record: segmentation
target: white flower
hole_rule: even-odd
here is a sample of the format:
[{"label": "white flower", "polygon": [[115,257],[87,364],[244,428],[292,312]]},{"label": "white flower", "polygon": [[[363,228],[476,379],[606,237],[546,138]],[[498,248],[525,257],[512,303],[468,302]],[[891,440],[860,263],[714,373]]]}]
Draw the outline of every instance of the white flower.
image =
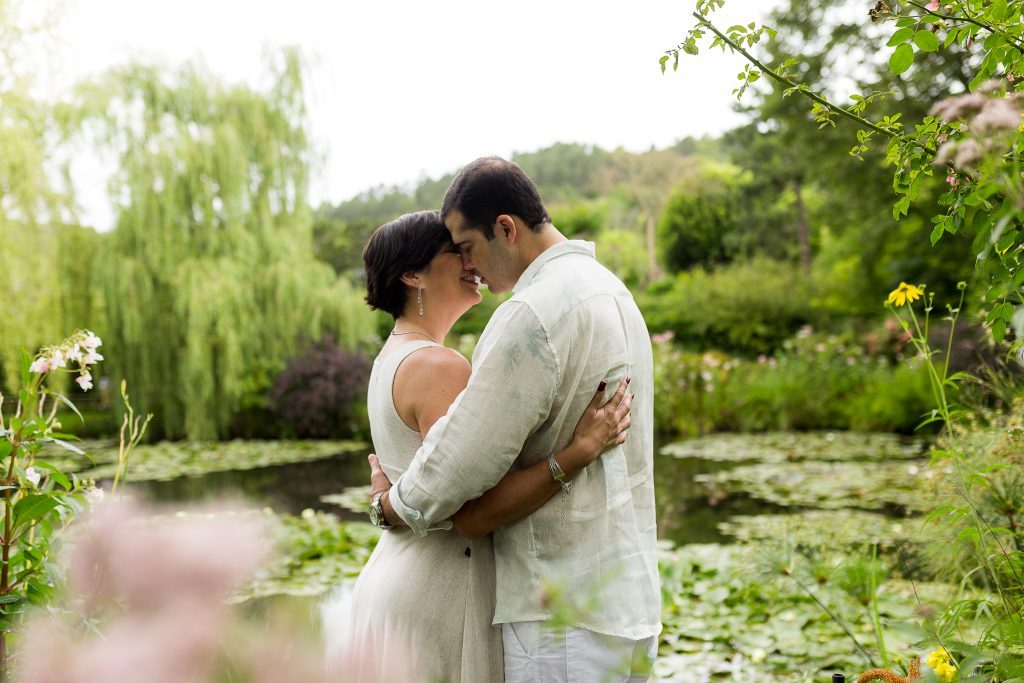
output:
[{"label": "white flower", "polygon": [[75,380],[79,385],[83,391],[87,391],[93,387],[92,378],[91,374],[89,372],[85,372]]},{"label": "white flower", "polygon": [[91,351],[102,345],[102,340],[91,331],[87,331],[86,336],[82,341],[81,344],[86,349]]},{"label": "white flower", "polygon": [[62,350],[55,351],[51,360],[50,361],[50,369],[63,368],[67,366],[66,360],[66,356]]},{"label": "white flower", "polygon": [[72,346],[71,350],[67,352],[66,357],[71,360],[81,363],[82,361],[82,351],[78,344]]},{"label": "white flower", "polygon": [[916,476],[920,471],[918,466],[914,465],[910,465],[909,467],[908,465],[907,471],[910,476]]},{"label": "white flower", "polygon": [[86,365],[90,365],[94,364],[99,361],[104,360],[104,356],[92,350],[87,352],[82,361]]},{"label": "white flower", "polygon": [[50,360],[44,357],[39,357],[30,366],[30,371],[34,373],[45,373],[51,370]]},{"label": "white flower", "polygon": [[94,486],[91,488],[87,489],[84,493],[86,499],[92,506],[104,500],[105,496],[105,491],[101,488]]},{"label": "white flower", "polygon": [[41,479],[40,473],[33,467],[30,467],[25,470],[25,477],[34,487],[38,487]]}]

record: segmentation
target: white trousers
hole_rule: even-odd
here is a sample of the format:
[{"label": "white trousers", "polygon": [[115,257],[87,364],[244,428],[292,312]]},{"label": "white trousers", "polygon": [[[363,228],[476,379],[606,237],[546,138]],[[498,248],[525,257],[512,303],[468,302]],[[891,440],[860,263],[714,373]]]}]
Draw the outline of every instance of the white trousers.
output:
[{"label": "white trousers", "polygon": [[502,624],[505,671],[505,683],[641,683],[649,680],[657,646],[657,636],[638,641],[596,633],[585,629],[560,626],[548,626],[539,621]]}]

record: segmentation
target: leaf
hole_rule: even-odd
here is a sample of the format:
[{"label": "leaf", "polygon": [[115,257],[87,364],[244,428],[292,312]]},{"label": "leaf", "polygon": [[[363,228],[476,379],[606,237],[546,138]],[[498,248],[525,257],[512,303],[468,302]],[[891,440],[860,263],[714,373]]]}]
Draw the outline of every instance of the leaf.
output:
[{"label": "leaf", "polygon": [[944,228],[943,224],[939,223],[933,229],[931,234],[930,239],[932,246],[936,245],[941,238],[944,233]]},{"label": "leaf", "polygon": [[996,341],[1003,341],[1005,337],[1006,327],[1007,326],[1006,321],[1001,318],[992,323],[992,332]]},{"label": "leaf", "polygon": [[14,527],[40,520],[61,504],[55,497],[48,495],[29,495],[19,500],[14,507]]},{"label": "leaf", "polygon": [[887,43],[888,46],[893,47],[905,42],[913,36],[915,32],[913,28],[908,27],[899,29],[894,33]]},{"label": "leaf", "polygon": [[85,456],[86,454],[83,450],[74,445],[60,439],[54,438],[51,437],[52,442],[55,443],[65,449],[79,455]]},{"label": "leaf", "polygon": [[905,43],[898,46],[890,57],[888,64],[890,71],[895,75],[899,75],[907,71],[913,63],[914,57],[914,52],[912,47]]},{"label": "leaf", "polygon": [[62,394],[54,392],[46,391],[44,390],[42,393],[54,396],[72,410],[79,418],[82,424],[84,425],[84,419],[80,412],[70,400]]},{"label": "leaf", "polygon": [[937,50],[939,46],[939,39],[931,30],[919,30],[913,35],[913,40],[919,49],[926,52],[933,52]]}]

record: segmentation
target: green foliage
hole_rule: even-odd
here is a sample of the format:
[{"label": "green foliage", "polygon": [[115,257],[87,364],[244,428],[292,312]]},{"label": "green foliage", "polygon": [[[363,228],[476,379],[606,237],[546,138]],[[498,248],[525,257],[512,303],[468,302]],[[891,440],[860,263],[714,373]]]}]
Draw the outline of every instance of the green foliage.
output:
[{"label": "green foliage", "polygon": [[[87,507],[87,494],[95,492],[68,469],[44,455],[44,446],[51,445],[82,459],[86,454],[71,442],[75,437],[62,431],[57,415],[58,405],[78,414],[78,410],[67,397],[47,387],[47,377],[58,374],[78,374],[77,381],[84,391],[91,387],[91,372],[99,357],[97,349],[102,341],[91,332],[82,329],[58,345],[44,346],[40,355],[31,356],[23,352],[18,376],[21,388],[4,410],[5,396],[0,391],[0,460],[4,474],[0,479],[0,495],[2,499],[3,533],[0,537],[0,670],[8,671],[7,635],[19,624],[22,614],[29,605],[48,605],[61,581],[52,557],[61,540],[58,532]],[[139,423],[123,434],[115,457],[121,469],[146,425]],[[132,408],[122,387],[122,398],[130,415]]]},{"label": "green foliage", "polygon": [[875,354],[868,354],[858,339],[828,335],[815,335],[806,327],[793,338],[783,341],[778,353],[770,357],[763,354],[753,361],[727,357],[717,353],[689,354],[671,343],[672,334],[654,335],[656,396],[655,423],[661,433],[694,436],[720,431],[753,432],[791,430],[850,429],[912,433],[930,411],[932,395],[927,372],[920,364],[890,363],[883,348],[875,348]]},{"label": "green foliage", "polygon": [[817,322],[820,314],[813,309],[816,294],[811,282],[792,265],[763,258],[755,258],[724,266],[712,272],[701,270],[679,273],[675,278],[652,285],[640,299],[640,308],[644,313],[649,329],[656,331],[672,331],[680,343],[701,347],[711,347],[753,355],[770,352],[805,324]]},{"label": "green foliage", "polygon": [[661,240],[664,261],[670,272],[678,272],[697,266],[709,267],[728,262],[732,255],[728,247],[731,235],[737,228],[737,219],[734,208],[738,198],[726,189],[703,189],[695,195],[688,188],[684,188],[669,199],[658,223],[658,233]]},{"label": "green foliage", "polygon": [[65,114],[72,131],[86,125],[102,131],[120,162],[111,190],[120,210],[101,275],[110,326],[103,331],[115,360],[110,371],[133,382],[141,409],[157,413],[154,433],[166,437],[211,438],[225,434],[248,393],[265,391],[250,381],[262,367],[278,367],[297,351],[300,337],[317,338],[327,331],[348,348],[373,335],[373,321],[354,286],[312,256],[311,221],[306,202],[308,159],[301,75],[297,55],[288,52],[277,60],[272,87],[264,94],[243,86],[225,86],[193,68],[174,75],[138,65],[120,69],[79,90],[79,99]]}]

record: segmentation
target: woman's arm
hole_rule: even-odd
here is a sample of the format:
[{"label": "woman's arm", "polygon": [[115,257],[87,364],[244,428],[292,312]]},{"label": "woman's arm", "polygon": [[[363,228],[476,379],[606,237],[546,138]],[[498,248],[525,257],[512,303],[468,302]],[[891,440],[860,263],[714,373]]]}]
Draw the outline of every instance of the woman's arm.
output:
[{"label": "woman's arm", "polygon": [[[424,349],[408,358],[396,374],[393,390],[396,409],[406,424],[419,430],[424,437],[437,419],[446,414],[451,404],[468,382],[470,367],[466,360],[448,348]],[[495,486],[478,498],[468,502],[451,518],[458,531],[470,539],[488,534],[499,526],[522,518],[536,510],[560,490],[560,484],[553,479],[546,458],[528,468],[507,473]],[[609,447],[624,442],[630,424],[629,413],[632,397],[627,391],[628,379],[623,379],[609,402],[604,402],[605,386],[603,382],[577,425],[572,443],[554,455],[567,478],[572,479]],[[371,455],[372,481],[387,481]],[[388,487],[374,483],[374,491]],[[398,519],[392,513],[387,519]],[[386,509],[387,497],[383,501]]]},{"label": "woman's arm", "polygon": [[[492,488],[476,499],[466,502],[452,518],[455,528],[464,536],[471,539],[479,538],[499,527],[527,516],[539,508],[562,489],[558,481],[554,481],[546,458],[529,467],[508,473]],[[605,385],[603,381],[577,425],[572,442],[564,449],[555,454],[555,459],[568,479],[573,479],[588,465],[610,447],[624,442],[630,423],[629,413],[632,397],[627,391],[629,379],[623,379],[612,398],[607,403],[603,402]]]}]

